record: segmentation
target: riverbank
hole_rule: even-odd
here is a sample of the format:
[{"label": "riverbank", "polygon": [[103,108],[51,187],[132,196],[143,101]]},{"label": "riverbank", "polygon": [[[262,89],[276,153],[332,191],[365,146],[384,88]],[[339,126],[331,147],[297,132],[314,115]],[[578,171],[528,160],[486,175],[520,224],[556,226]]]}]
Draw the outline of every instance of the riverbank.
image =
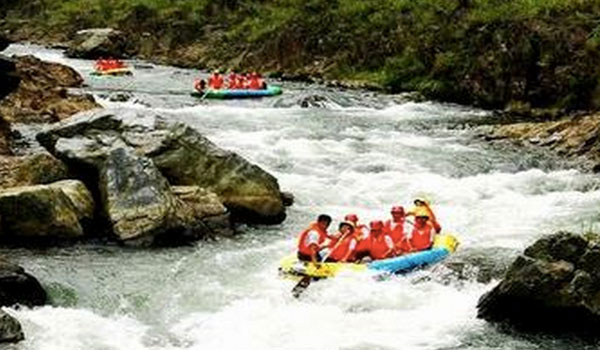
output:
[{"label": "riverbank", "polygon": [[492,144],[499,144],[507,142],[523,147],[545,149],[558,156],[572,160],[579,164],[583,169],[594,172],[600,172],[600,113],[584,113],[554,118],[548,121],[520,121],[503,124],[481,126],[476,128],[477,135]]},{"label": "riverbank", "polygon": [[468,0],[453,2],[434,0],[419,2],[341,1],[333,3],[322,0],[303,2],[288,0],[273,3],[228,1],[213,3],[190,1],[174,3],[167,1],[92,1],[72,0],[56,3],[46,0],[37,0],[24,4],[20,1],[10,1],[0,6],[5,15],[0,27],[16,39],[66,43],[74,38],[76,31],[96,27],[111,27],[122,31],[128,39],[126,54],[184,67],[207,68],[255,69],[280,74],[317,79],[352,81],[354,85],[380,86],[389,91],[420,91],[426,98],[501,109],[516,103],[536,108],[593,109],[598,107],[598,80],[600,73],[596,63],[600,53],[600,40],[595,15],[598,5],[593,2],[511,2],[498,4],[493,0],[474,2]]}]

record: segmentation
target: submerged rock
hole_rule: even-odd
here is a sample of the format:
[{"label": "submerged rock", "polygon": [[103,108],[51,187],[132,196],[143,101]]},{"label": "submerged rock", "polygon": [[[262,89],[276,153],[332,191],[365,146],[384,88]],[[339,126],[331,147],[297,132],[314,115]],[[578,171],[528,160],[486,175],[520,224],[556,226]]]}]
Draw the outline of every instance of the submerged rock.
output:
[{"label": "submerged rock", "polygon": [[20,240],[21,242],[45,240],[60,238],[78,238],[84,235],[84,228],[93,218],[94,204],[91,194],[80,181],[72,180],[65,180],[48,185],[41,185],[17,187],[6,189],[0,191],[0,239],[7,241]]},{"label": "submerged rock", "polygon": [[15,343],[24,340],[24,334],[21,326],[19,322],[14,318],[5,312],[0,309],[0,343]]},{"label": "submerged rock", "polygon": [[123,32],[110,28],[96,28],[78,31],[65,54],[69,57],[89,59],[95,59],[103,57],[120,58],[124,58],[129,56],[134,53],[130,44]]},{"label": "submerged rock", "polygon": [[491,321],[508,323],[519,329],[558,333],[571,332],[591,336],[597,336],[597,331],[600,324],[600,247],[579,236],[564,232],[560,232],[537,241],[513,262],[500,284],[480,298],[478,305],[478,317]]}]

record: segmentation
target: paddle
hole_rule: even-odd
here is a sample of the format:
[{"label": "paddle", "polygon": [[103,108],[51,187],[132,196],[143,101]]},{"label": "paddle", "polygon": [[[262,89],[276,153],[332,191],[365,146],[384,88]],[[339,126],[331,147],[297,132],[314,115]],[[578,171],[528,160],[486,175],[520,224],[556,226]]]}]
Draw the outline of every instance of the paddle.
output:
[{"label": "paddle", "polygon": [[[293,297],[298,298],[301,294],[310,284],[312,280],[311,276],[305,275],[291,290]],[[342,235],[331,250],[322,258],[322,262],[326,262],[327,259],[330,255],[339,245],[345,239],[347,235],[352,233],[347,233]],[[321,268],[321,263],[316,262],[317,270]]]}]

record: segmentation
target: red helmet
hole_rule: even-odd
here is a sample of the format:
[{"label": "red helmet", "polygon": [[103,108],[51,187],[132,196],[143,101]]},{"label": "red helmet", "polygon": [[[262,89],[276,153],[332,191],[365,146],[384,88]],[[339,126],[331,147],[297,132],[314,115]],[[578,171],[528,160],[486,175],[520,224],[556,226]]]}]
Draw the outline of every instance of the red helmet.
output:
[{"label": "red helmet", "polygon": [[405,212],[403,207],[401,206],[394,206],[393,208],[392,206],[391,212],[392,214],[397,213],[404,214]]},{"label": "red helmet", "polygon": [[382,230],[384,226],[383,222],[380,220],[370,221],[370,229],[373,230]]},{"label": "red helmet", "polygon": [[359,220],[357,215],[355,214],[347,214],[344,218],[345,221],[350,221],[355,223]]}]

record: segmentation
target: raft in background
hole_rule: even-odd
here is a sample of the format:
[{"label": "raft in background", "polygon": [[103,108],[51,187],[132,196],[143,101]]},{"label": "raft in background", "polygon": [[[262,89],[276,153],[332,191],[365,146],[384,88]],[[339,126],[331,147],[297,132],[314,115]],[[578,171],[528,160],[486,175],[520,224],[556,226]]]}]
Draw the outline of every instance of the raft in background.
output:
[{"label": "raft in background", "polygon": [[116,68],[112,69],[102,70],[96,70],[89,74],[91,75],[100,76],[121,76],[132,75],[133,73],[130,68]]},{"label": "raft in background", "polygon": [[399,274],[408,272],[418,268],[437,263],[441,261],[451,254],[455,252],[459,242],[453,235],[447,234],[434,236],[434,243],[432,248],[428,250],[405,254],[401,256],[380,260],[376,260],[366,264],[350,263],[314,263],[301,261],[294,255],[283,258],[280,264],[279,270],[282,275],[321,278],[333,277],[343,271],[351,271],[360,272],[370,270],[376,273],[389,274]]},{"label": "raft in background", "polygon": [[213,99],[235,99],[254,98],[267,97],[274,96],[282,94],[282,90],[280,86],[268,85],[266,89],[218,89],[220,90],[209,89],[204,92],[195,91],[191,93],[192,96],[197,97]]}]

